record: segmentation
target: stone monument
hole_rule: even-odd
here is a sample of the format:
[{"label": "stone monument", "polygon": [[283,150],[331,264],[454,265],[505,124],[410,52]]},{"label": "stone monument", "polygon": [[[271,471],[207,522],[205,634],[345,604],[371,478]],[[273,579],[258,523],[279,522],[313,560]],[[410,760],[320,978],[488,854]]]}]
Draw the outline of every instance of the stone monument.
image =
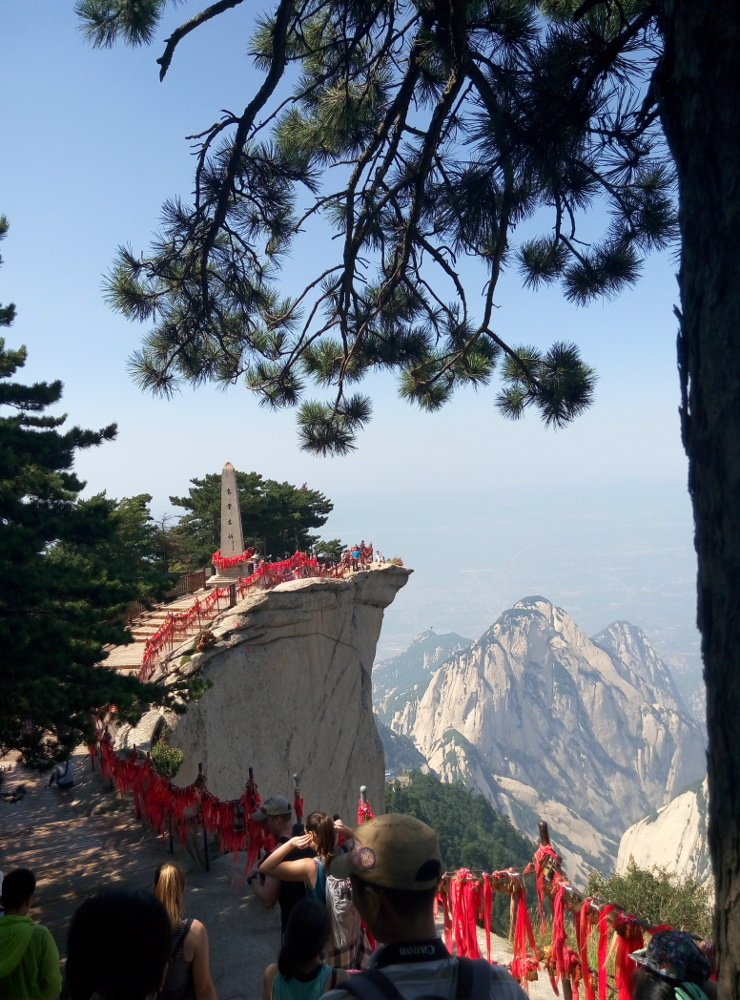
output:
[{"label": "stone monument", "polygon": [[[236,478],[236,471],[232,463],[228,462],[223,466],[221,492],[221,520],[220,553],[223,558],[233,558],[241,555],[244,551],[244,541]],[[247,573],[247,559],[234,565],[220,568],[216,565],[216,574],[207,580],[207,586],[223,587],[235,582]]]}]

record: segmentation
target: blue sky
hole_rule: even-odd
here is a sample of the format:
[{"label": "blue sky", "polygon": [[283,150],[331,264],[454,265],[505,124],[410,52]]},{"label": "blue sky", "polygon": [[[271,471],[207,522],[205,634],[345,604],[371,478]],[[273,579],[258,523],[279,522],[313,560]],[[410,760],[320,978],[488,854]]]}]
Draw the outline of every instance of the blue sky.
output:
[{"label": "blue sky", "polygon": [[[679,439],[674,306],[676,301],[675,262],[667,256],[648,260],[640,286],[616,300],[581,309],[568,305],[556,290],[526,294],[513,272],[501,282],[496,330],[511,342],[548,344],[555,340],[575,340],[600,374],[596,405],[566,431],[545,430],[533,416],[515,424],[501,420],[492,405],[491,390],[461,394],[445,411],[429,417],[396,399],[393,383],[378,377],[365,386],[376,400],[375,416],[352,457],[320,460],[298,451],[292,414],[266,414],[244,388],[186,390],[171,402],[143,396],[126,375],[126,358],[137,348],[143,330],[112,313],[101,298],[101,281],[119,243],[144,251],[165,198],[191,192],[193,162],[186,136],[208,127],[223,108],[243,109],[255,78],[247,57],[251,3],[228,12],[185,39],[163,84],[159,82],[155,60],[169,29],[200,8],[192,3],[176,4],[151,49],[91,50],[79,33],[71,0],[7,0],[3,7],[3,59],[0,68],[4,153],[0,167],[0,208],[12,226],[2,248],[0,302],[15,301],[19,317],[5,336],[10,345],[26,344],[30,353],[23,380],[61,378],[65,385],[63,408],[73,422],[90,428],[118,422],[119,440],[82,456],[77,465],[91,492],[105,489],[115,497],[151,492],[155,514],[168,510],[168,495],[186,492],[189,478],[218,470],[227,459],[240,469],[319,488],[336,502],[326,533],[351,541],[361,535],[388,553],[381,533],[400,508],[413,511],[418,531],[393,540],[410,565],[426,565],[425,525],[455,525],[455,551],[476,552],[476,537],[466,535],[466,505],[498,510],[515,496],[525,497],[533,520],[546,525],[551,498],[569,495],[568,510],[585,520],[604,507],[603,496],[616,497],[637,524],[646,500],[658,488],[680,523],[672,542],[679,576],[693,567],[690,515],[685,493],[686,463]],[[426,605],[411,615],[426,588],[419,578],[399,601],[394,635],[429,625]],[[528,593],[542,592],[536,560],[521,582]],[[304,264],[298,257],[285,268],[286,287],[301,281]],[[437,627],[462,630],[452,611]],[[639,582],[639,560],[624,572]]]}]

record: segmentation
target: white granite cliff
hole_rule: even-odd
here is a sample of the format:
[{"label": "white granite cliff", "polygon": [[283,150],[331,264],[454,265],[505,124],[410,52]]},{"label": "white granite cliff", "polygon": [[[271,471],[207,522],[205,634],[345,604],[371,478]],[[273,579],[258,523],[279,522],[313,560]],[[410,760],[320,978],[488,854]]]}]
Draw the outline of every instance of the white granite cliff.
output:
[{"label": "white granite cliff", "polygon": [[[198,762],[202,762],[209,790],[220,799],[240,798],[251,765],[262,796],[277,793],[292,797],[292,774],[299,773],[306,812],[319,809],[355,820],[359,786],[365,783],[374,811],[382,812],[384,797],[383,752],[372,712],[371,671],[384,611],[405,584],[411,571],[392,564],[358,572],[346,580],[312,579],[292,581],[255,594],[220,615],[211,627],[219,642],[211,650],[188,657],[194,640],[185,643],[171,657],[165,684],[194,675],[211,683],[209,689],[180,716],[167,712],[171,744],[183,750],[185,758],[175,780],[184,787],[196,777]],[[141,740],[136,733],[121,733],[119,743]]]},{"label": "white granite cliff", "polygon": [[567,614],[539,596],[520,601],[471,646],[456,653],[432,675],[415,703],[397,711],[390,725],[398,732],[412,737],[430,765],[444,780],[462,779],[488,796],[496,807],[508,813],[522,832],[536,836],[537,818],[548,821],[571,878],[584,877],[592,865],[610,871],[616,859],[618,840],[628,825],[664,803],[704,773],[704,734],[686,712],[665,670],[639,629],[619,623],[590,641]]},{"label": "white granite cliff", "polygon": [[649,870],[656,866],[684,878],[689,878],[705,886],[713,893],[713,877],[707,837],[708,795],[707,778],[684,791],[662,808],[631,826],[623,835],[620,843],[616,869],[618,873],[625,872],[632,857],[638,867]]}]

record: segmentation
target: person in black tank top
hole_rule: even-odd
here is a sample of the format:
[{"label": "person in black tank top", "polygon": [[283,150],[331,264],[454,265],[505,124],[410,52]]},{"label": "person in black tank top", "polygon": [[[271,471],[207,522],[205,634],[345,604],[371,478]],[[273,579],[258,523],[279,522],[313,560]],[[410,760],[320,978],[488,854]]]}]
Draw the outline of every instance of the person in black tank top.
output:
[{"label": "person in black tank top", "polygon": [[216,993],[210,973],[208,936],[204,925],[196,919],[183,920],[183,897],[185,885],[185,872],[178,866],[169,863],[160,865],[155,874],[154,892],[166,909],[170,921],[171,933],[171,945],[169,966],[163,987],[159,995],[160,1000],[216,1000]]}]

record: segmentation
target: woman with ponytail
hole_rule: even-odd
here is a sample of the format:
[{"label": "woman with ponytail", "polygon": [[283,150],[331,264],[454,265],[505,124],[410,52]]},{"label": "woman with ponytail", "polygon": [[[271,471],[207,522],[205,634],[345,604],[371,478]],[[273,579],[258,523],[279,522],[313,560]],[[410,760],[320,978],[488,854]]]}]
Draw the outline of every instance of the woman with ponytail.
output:
[{"label": "woman with ponytail", "polygon": [[[260,873],[285,881],[304,882],[306,889],[306,897],[327,904],[332,935],[325,951],[325,961],[333,968],[346,969],[364,967],[369,952],[358,914],[353,904],[349,879],[336,879],[329,875],[329,868],[337,852],[336,844],[338,832],[352,839],[352,832],[339,820],[335,822],[328,814],[317,811],[309,814],[305,822],[306,835],[292,838],[275,849],[259,866]],[[313,846],[317,856],[289,861],[284,859],[295,848],[303,849]]]},{"label": "woman with ponytail", "polygon": [[185,886],[185,873],[181,867],[167,863],[160,866],[155,873],[154,892],[165,908],[170,922],[172,940],[168,972],[158,1000],[216,1000],[216,993],[210,973],[208,936],[204,925],[196,919],[183,919],[183,898]]},{"label": "woman with ponytail", "polygon": [[324,904],[314,899],[307,898],[298,902],[291,912],[277,963],[270,965],[265,969],[263,981],[263,1000],[317,1000],[322,994],[344,982],[349,977],[346,972],[331,967],[324,963],[321,955],[331,936],[331,926],[328,912]]}]

